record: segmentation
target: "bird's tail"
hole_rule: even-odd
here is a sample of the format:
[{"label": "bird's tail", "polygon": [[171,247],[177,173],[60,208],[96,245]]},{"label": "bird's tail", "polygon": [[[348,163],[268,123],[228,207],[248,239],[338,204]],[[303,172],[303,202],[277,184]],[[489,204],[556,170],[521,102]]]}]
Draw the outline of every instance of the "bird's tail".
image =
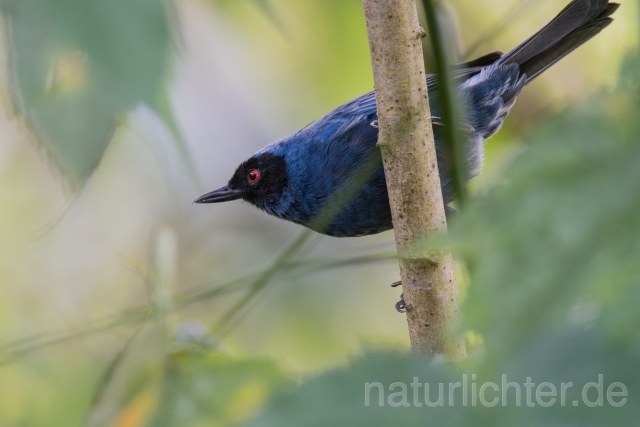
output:
[{"label": "bird's tail", "polygon": [[518,64],[520,68],[520,73],[527,75],[527,83],[572,51],[593,37],[612,22],[611,16],[620,5],[616,3],[610,3],[606,0],[573,0],[548,24],[535,34],[496,61],[501,64]]}]

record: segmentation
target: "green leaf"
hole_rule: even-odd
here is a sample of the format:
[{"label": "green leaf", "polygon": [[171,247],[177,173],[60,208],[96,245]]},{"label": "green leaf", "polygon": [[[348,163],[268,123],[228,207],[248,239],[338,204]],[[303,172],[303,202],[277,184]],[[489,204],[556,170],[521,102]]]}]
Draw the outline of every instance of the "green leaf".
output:
[{"label": "green leaf", "polygon": [[[389,426],[396,425],[400,419],[408,425],[424,425],[422,413],[425,409],[397,407],[396,403],[402,403],[401,395],[397,399],[389,396],[389,385],[398,382],[406,383],[408,391],[415,376],[422,381],[443,382],[449,381],[449,373],[442,364],[437,363],[433,364],[422,358],[403,353],[381,350],[370,353],[365,357],[351,363],[351,367],[336,370],[310,379],[296,390],[277,399],[259,416],[243,425],[251,427],[265,427],[289,425],[294,426]],[[430,411],[429,415],[435,425],[439,425],[449,417],[448,412],[442,411]],[[383,397],[383,406],[379,406],[380,396],[376,382],[384,386]],[[366,399],[366,388],[370,387],[368,405]]]},{"label": "green leaf", "polygon": [[11,88],[16,103],[55,162],[72,183],[79,183],[89,175],[100,161],[117,123],[127,111],[141,102],[154,106],[168,63],[171,41],[167,2],[160,0],[55,0],[5,0],[0,7],[7,21],[10,41]]},{"label": "green leaf", "polygon": [[[307,426],[370,426],[418,425],[425,426],[538,426],[561,425],[599,426],[604,425],[632,425],[640,414],[639,399],[635,392],[640,386],[640,377],[634,373],[638,352],[623,351],[594,330],[575,334],[549,334],[542,339],[531,343],[526,352],[517,355],[497,373],[491,373],[491,365],[477,358],[455,364],[440,360],[430,361],[417,356],[377,350],[354,362],[350,366],[309,379],[294,392],[280,396],[259,416],[242,425],[246,427]],[[621,407],[611,405],[606,391],[615,382],[623,383],[628,392],[627,402]],[[544,382],[551,383],[557,391],[553,406],[546,407],[553,397],[536,394],[536,389]],[[602,406],[590,407],[590,403],[599,401],[595,385],[587,388],[587,401],[582,393],[591,382],[599,383],[602,374]],[[621,398],[609,395],[614,404],[621,402]],[[431,406],[425,403],[427,387]],[[527,378],[533,386],[527,394]],[[567,386],[562,400],[562,382]],[[519,384],[510,388],[503,387],[509,383]],[[480,394],[483,384],[491,384]],[[520,388],[519,400],[515,388]],[[507,397],[501,396],[504,388]]]}]

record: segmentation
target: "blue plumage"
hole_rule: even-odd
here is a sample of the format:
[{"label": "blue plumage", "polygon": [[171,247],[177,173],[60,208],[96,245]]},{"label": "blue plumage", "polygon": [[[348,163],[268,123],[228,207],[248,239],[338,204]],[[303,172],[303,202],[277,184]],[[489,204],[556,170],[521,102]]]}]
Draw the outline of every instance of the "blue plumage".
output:
[{"label": "blue plumage", "polygon": [[[312,228],[320,233],[341,237],[359,236],[377,233],[393,228],[386,185],[379,152],[376,146],[378,135],[375,93],[371,92],[337,108],[322,118],[296,133],[265,147],[239,166],[227,186],[203,196],[195,202],[211,203],[243,198],[269,214]],[[574,0],[549,24],[508,54],[493,53],[458,67],[454,74],[457,85],[456,89],[465,114],[457,125],[466,130],[463,151],[466,181],[478,174],[482,163],[485,140],[497,132],[524,85],[547,68],[590,38],[611,22],[609,16],[618,6],[605,0]],[[444,202],[448,205],[454,198],[450,167],[445,150],[441,123],[435,121],[434,126],[435,144]],[[427,79],[432,116],[438,117],[440,105],[435,76],[429,75]],[[367,171],[364,179],[357,174]]]}]

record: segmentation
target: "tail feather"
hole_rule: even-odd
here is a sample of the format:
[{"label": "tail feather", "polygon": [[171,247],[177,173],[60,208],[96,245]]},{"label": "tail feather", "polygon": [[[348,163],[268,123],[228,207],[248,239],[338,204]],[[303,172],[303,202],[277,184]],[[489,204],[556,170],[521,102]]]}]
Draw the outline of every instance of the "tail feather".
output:
[{"label": "tail feather", "polygon": [[527,83],[532,80],[551,66],[568,54],[593,37],[612,22],[613,18],[607,18],[575,31],[553,46],[553,49],[546,51],[543,55],[539,55],[520,65],[521,72],[527,76]]},{"label": "tail feather", "polygon": [[505,55],[503,57],[500,62],[505,64],[512,63],[522,63],[550,47],[574,30],[578,28],[586,21],[595,14],[596,10],[604,8],[607,4],[609,0],[573,0],[551,21],[536,33],[523,42]]},{"label": "tail feather", "polygon": [[527,74],[527,83],[572,51],[591,38],[612,22],[610,15],[620,6],[615,3],[610,3],[606,0],[575,0],[570,3],[548,24],[535,34],[498,60],[497,63],[504,64],[517,63],[520,67],[521,74]]}]

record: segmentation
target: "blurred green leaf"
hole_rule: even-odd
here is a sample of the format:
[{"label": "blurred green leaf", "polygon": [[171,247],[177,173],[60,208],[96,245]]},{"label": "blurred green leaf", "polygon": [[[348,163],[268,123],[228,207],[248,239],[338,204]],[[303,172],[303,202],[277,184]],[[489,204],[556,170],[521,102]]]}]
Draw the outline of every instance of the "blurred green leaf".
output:
[{"label": "blurred green leaf", "polygon": [[[274,400],[262,414],[242,425],[247,427],[306,426],[381,426],[408,425],[439,426],[570,426],[633,425],[640,412],[638,396],[634,393],[640,386],[640,379],[634,371],[638,353],[627,352],[611,344],[593,330],[576,334],[551,334],[533,343],[525,352],[515,356],[500,372],[492,374],[486,363],[479,362],[477,358],[455,364],[440,360],[430,361],[413,355],[376,350],[347,367],[309,379],[301,387]],[[622,382],[628,388],[629,398],[622,407],[610,405],[605,391],[615,382]],[[543,382],[551,382],[558,392],[554,405],[547,407],[541,405],[549,402],[551,398],[536,394],[535,389]],[[587,384],[598,381],[602,374],[603,406],[592,407],[587,404],[598,401],[596,390],[589,387],[586,401],[582,394]],[[507,390],[506,400],[502,398],[503,382],[520,384],[520,400],[512,388]],[[425,383],[429,384],[429,403],[441,402],[440,406],[430,407],[425,404]],[[494,383],[498,388],[498,392],[491,386],[481,395],[478,390],[486,383]],[[560,400],[562,383],[573,385],[566,389],[564,403]],[[529,395],[525,386],[528,376],[534,385]],[[499,399],[496,406],[486,406],[483,401],[493,405],[495,398]],[[460,383],[456,389],[451,389],[450,383]]]},{"label": "blurred green leaf", "polygon": [[167,14],[170,9],[164,0],[98,0],[94,1],[74,0],[5,0],[0,5],[6,19],[10,37],[11,87],[16,104],[25,116],[53,159],[73,184],[80,182],[88,176],[100,161],[118,120],[130,109],[141,102],[154,106],[167,68],[171,42],[171,34]]},{"label": "blurred green leaf", "polygon": [[284,395],[277,399],[259,416],[243,425],[254,427],[281,426],[390,426],[402,424],[411,425],[424,425],[423,415],[427,415],[434,425],[441,425],[448,415],[441,411],[426,411],[419,408],[402,410],[389,406],[386,394],[383,407],[378,406],[378,395],[375,387],[370,394],[372,405],[365,406],[365,383],[378,382],[386,387],[395,382],[404,382],[410,385],[415,375],[422,381],[445,382],[449,380],[449,373],[444,365],[407,354],[380,350],[370,353],[365,357],[351,363],[348,369],[339,369],[310,379],[292,393]]}]

